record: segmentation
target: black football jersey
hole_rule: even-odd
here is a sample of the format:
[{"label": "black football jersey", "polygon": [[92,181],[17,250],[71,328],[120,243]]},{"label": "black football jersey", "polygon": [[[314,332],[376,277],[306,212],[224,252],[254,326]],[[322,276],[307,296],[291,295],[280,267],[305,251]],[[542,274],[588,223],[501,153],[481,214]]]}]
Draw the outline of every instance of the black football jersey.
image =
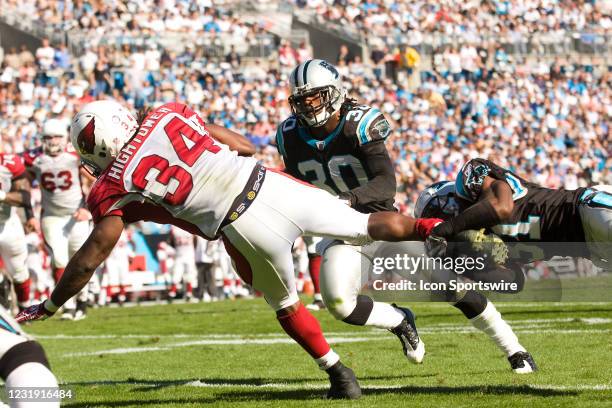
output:
[{"label": "black football jersey", "polygon": [[364,105],[351,105],[346,108],[337,128],[323,139],[311,136],[307,127],[300,126],[295,116],[289,117],[278,126],[276,137],[277,148],[284,161],[287,173],[298,179],[308,182],[333,194],[349,199],[353,208],[364,213],[383,211],[396,211],[393,206],[396,186],[395,173],[383,140],[391,133],[390,125],[380,110]]},{"label": "black football jersey", "polygon": [[461,199],[473,203],[479,200],[482,189],[482,185],[486,176],[507,182],[513,191],[514,207],[510,219],[505,223],[494,226],[489,230],[509,242],[583,242],[585,237],[578,209],[578,205],[587,188],[580,188],[576,190],[554,189],[545,188],[525,180],[508,170],[503,168],[488,160],[478,158],[471,160],[464,165],[458,174],[455,185],[456,193]]}]

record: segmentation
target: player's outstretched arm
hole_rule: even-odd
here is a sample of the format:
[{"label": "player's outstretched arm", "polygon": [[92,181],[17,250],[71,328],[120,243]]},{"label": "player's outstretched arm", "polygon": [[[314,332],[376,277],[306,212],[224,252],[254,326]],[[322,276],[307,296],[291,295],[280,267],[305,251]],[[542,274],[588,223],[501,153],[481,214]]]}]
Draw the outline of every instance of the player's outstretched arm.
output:
[{"label": "player's outstretched arm", "polygon": [[121,235],[124,225],[123,220],[118,216],[106,216],[94,228],[87,240],[75,255],[70,260],[59,282],[48,300],[43,303],[32,306],[19,313],[15,319],[19,322],[43,319],[53,314],[69,299],[78,293],[89,281],[95,270],[109,255]]},{"label": "player's outstretched arm", "polygon": [[511,216],[514,207],[513,194],[512,190],[507,182],[487,176],[483,182],[482,189],[477,202],[463,211],[458,215],[442,223],[434,229],[433,234],[441,237],[448,238],[468,229],[477,229],[490,227],[506,220]]},{"label": "player's outstretched arm", "polygon": [[427,239],[436,225],[440,224],[443,220],[435,218],[415,218],[398,214],[394,212],[378,212],[370,214],[368,222],[368,232],[371,238],[376,241],[388,241],[392,242],[405,241],[423,241]]},{"label": "player's outstretched arm", "polygon": [[240,156],[252,156],[256,151],[255,147],[247,138],[240,134],[221,126],[210,124],[206,124],[206,127],[212,137],[222,143],[228,145],[231,150],[237,151]]}]

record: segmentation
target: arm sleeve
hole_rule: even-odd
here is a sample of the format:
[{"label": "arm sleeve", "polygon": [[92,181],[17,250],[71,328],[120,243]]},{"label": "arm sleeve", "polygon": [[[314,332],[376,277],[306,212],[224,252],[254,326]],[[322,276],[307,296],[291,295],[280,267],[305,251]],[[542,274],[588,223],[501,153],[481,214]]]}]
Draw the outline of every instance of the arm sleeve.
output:
[{"label": "arm sleeve", "polygon": [[364,156],[364,165],[366,166],[371,178],[366,185],[358,187],[347,192],[339,194],[341,198],[350,200],[351,206],[360,205],[367,205],[368,203],[384,201],[389,199],[393,200],[396,192],[396,182],[394,169],[383,140],[375,141],[359,147]]}]

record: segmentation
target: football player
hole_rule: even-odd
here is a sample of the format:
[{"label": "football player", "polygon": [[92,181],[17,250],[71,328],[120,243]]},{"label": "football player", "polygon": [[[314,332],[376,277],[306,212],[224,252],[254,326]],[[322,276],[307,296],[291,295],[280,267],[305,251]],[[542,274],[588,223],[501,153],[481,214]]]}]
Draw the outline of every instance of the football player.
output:
[{"label": "football player", "polygon": [[101,290],[98,304],[102,306],[111,301],[113,292],[112,287],[119,287],[119,292],[117,298],[119,305],[123,305],[127,299],[127,287],[129,283],[129,272],[130,260],[134,255],[132,248],[130,246],[130,238],[128,230],[125,228],[115,246],[104,263],[104,270],[101,281]]},{"label": "football player", "polygon": [[195,236],[180,228],[172,226],[170,232],[170,244],[174,247],[175,251],[174,263],[172,271],[172,286],[170,292],[170,297],[176,297],[177,285],[182,282],[182,286],[185,300],[190,302],[193,298],[193,289],[197,284],[197,269],[195,261]]},{"label": "football player", "polygon": [[21,157],[16,155],[0,153],[0,255],[4,261],[7,272],[12,276],[19,308],[23,309],[29,305],[31,281],[26,263],[27,255],[27,246],[23,226],[14,206],[24,207],[26,220],[31,223],[34,218],[31,203],[30,187],[26,175],[26,171]]},{"label": "football player", "polygon": [[[335,67],[326,61],[314,59],[298,65],[289,76],[290,92],[289,101],[293,114],[278,126],[276,137],[277,148],[285,163],[286,172],[299,179],[313,184],[338,196],[349,206],[363,213],[375,213],[381,211],[395,211],[394,200],[396,189],[395,172],[384,141],[392,130],[382,111],[370,106],[357,104],[355,100],[348,98],[340,76]],[[376,302],[368,296],[360,294],[362,279],[362,255],[374,250],[377,246],[361,247],[335,240],[324,252],[321,273],[321,292],[325,303],[334,317],[349,324],[373,326],[388,329],[399,337],[405,354],[412,362],[421,362],[424,352],[424,344],[410,344],[405,333],[408,310],[381,302]],[[469,291],[453,304],[473,323],[492,337],[501,339],[510,355],[512,369],[518,373],[531,371],[535,364],[525,365],[527,356],[510,328],[484,296],[474,291]],[[488,304],[495,327],[475,322],[476,317],[482,314]],[[405,251],[416,251],[415,247],[407,247]],[[418,256],[424,252],[417,251],[413,255]]]},{"label": "football player", "polygon": [[[57,380],[51,371],[44,351],[40,344],[33,340],[21,330],[19,326],[4,308],[0,305],[0,377],[5,382],[6,394],[10,396],[8,389],[19,392],[24,389],[42,388],[57,389],[58,385]],[[30,408],[34,407],[55,408],[60,406],[59,401],[33,401],[29,402],[19,398],[8,398],[11,408]]]},{"label": "football player", "polygon": [[[67,147],[68,128],[66,123],[59,119],[53,118],[48,120],[43,124],[42,146],[24,153],[24,159],[31,181],[36,180],[41,189],[41,227],[44,241],[50,253],[55,283],[59,280],[70,258],[86,240],[90,230],[91,215],[85,207],[85,195],[83,190],[90,182],[89,178],[81,169],[79,155],[71,148]],[[79,320],[85,317],[86,309],[87,292],[85,289],[76,300],[72,300],[66,304],[62,318]]]},{"label": "football player", "polygon": [[[415,209],[415,214],[422,216],[434,214],[446,220],[435,228],[435,236],[447,239],[465,230],[486,228],[506,242],[534,242],[531,252],[528,246],[521,246],[521,253],[527,256],[525,262],[547,259],[553,256],[588,256],[594,264],[605,269],[610,269],[612,249],[612,186],[603,185],[572,190],[545,188],[525,180],[514,173],[486,159],[478,158],[469,161],[463,165],[454,182],[439,182],[422,192]],[[537,242],[585,242],[585,246],[538,246]]]},{"label": "football player", "polygon": [[[286,175],[266,169],[252,157],[239,157],[235,151],[245,155],[254,154],[254,148],[246,138],[222,127],[204,123],[200,116],[182,103],[169,103],[156,108],[138,122],[128,110],[116,102],[107,100],[88,103],[75,117],[71,126],[71,139],[83,161],[98,178],[87,198],[96,225],[81,249],[74,255],[50,298],[44,302],[30,307],[18,315],[18,322],[47,318],[86,285],[96,268],[109,254],[127,223],[143,220],[168,223],[209,239],[221,236],[243,280],[263,293],[268,303],[275,311],[281,327],[329,374],[331,385],[328,396],[332,398],[359,398],[361,392],[353,372],[343,365],[324,337],[317,321],[300,302],[295,286],[291,249],[292,243],[302,234],[329,236],[356,243],[364,243],[371,240],[424,240],[439,219],[416,219],[389,212],[363,214],[353,210],[325,191],[295,181]],[[418,339],[416,330],[408,334]]]}]

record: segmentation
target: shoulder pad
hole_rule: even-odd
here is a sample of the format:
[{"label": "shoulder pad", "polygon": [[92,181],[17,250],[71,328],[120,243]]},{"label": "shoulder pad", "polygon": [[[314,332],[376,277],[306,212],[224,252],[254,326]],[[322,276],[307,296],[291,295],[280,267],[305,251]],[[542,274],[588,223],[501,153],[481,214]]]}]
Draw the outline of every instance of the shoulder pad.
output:
[{"label": "shoulder pad", "polygon": [[294,131],[297,127],[297,120],[293,115],[288,118],[280,123],[277,129],[276,136],[276,141],[277,149],[281,155],[285,158],[287,156],[285,146],[285,135],[290,132]]},{"label": "shoulder pad", "polygon": [[383,140],[390,134],[391,130],[390,124],[379,109],[364,105],[356,106],[346,114],[345,133],[349,136],[354,135],[357,139],[360,146],[374,141]]}]

